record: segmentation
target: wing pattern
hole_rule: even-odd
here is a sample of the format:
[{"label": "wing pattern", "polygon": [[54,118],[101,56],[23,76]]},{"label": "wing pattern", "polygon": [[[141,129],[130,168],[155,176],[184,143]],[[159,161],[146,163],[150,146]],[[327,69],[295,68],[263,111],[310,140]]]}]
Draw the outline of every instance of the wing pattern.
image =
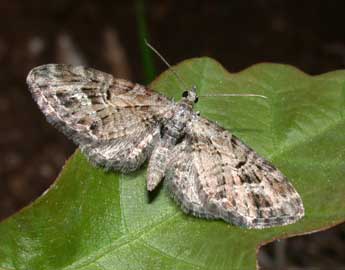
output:
[{"label": "wing pattern", "polygon": [[93,163],[109,168],[126,172],[137,169],[146,159],[152,150],[153,145],[159,138],[160,125],[170,116],[173,103],[167,98],[143,86],[120,79],[114,79],[111,75],[89,68],[58,64],[50,64],[34,68],[28,76],[27,81],[34,98],[50,122],[80,146],[82,151],[86,154]]},{"label": "wing pattern", "polygon": [[[203,216],[207,218],[219,218],[236,225],[252,228],[262,228],[293,223],[304,215],[304,209],[300,196],[282,173],[269,162],[260,156],[237,138],[216,124],[200,117],[195,117],[194,121],[190,122],[188,133],[185,138],[186,142],[174,153],[167,175],[169,188],[173,196],[183,207],[187,211],[197,216]],[[185,183],[191,182],[192,188]]]}]

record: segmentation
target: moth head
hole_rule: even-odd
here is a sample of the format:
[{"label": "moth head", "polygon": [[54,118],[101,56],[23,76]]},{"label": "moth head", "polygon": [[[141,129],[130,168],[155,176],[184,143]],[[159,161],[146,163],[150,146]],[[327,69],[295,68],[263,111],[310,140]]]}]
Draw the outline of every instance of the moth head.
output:
[{"label": "moth head", "polygon": [[193,104],[198,102],[198,97],[196,91],[196,86],[193,86],[191,89],[187,90],[182,93],[182,98],[188,103]]}]

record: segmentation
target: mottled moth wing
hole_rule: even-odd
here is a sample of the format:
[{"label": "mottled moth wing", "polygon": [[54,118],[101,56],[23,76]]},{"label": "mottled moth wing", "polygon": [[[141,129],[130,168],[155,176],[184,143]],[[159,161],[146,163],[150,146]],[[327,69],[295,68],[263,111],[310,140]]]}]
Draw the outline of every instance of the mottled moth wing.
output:
[{"label": "mottled moth wing", "polygon": [[120,79],[115,79],[111,75],[89,68],[59,64],[50,64],[34,68],[27,77],[27,82],[34,98],[45,115],[48,121],[73,140],[89,158],[91,162],[109,168],[126,172],[136,170],[149,156],[155,141],[159,139],[160,126],[170,115],[173,102],[161,95],[143,86]]},{"label": "mottled moth wing", "polygon": [[175,200],[180,205],[184,212],[193,214],[195,216],[205,218],[215,218],[206,208],[204,203],[199,196],[199,178],[196,166],[195,166],[193,158],[193,150],[190,142],[190,138],[186,137],[180,144],[176,146],[171,154],[171,158],[167,167],[165,178],[165,183],[171,195]]},{"label": "mottled moth wing", "polygon": [[233,135],[216,124],[200,117],[196,116],[189,124],[184,142],[175,151],[167,175],[170,190],[174,198],[181,204],[184,210],[198,216],[209,218],[219,218],[236,225],[251,228],[262,228],[292,223],[304,216],[304,209],[300,196],[282,173],[269,162],[263,158]]}]

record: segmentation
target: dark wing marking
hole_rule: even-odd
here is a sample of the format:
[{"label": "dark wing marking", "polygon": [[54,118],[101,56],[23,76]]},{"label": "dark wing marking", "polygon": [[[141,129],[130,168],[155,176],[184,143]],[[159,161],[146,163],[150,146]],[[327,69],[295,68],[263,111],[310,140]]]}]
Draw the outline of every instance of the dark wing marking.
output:
[{"label": "dark wing marking", "polygon": [[[190,146],[183,149],[180,158],[188,154],[187,167],[177,158],[174,164],[177,171],[170,179],[175,187],[187,177],[189,182],[194,187],[189,190],[195,190],[198,198],[193,201],[198,205],[190,212],[197,216],[201,215],[211,218],[220,218],[230,223],[249,228],[262,228],[293,223],[304,216],[304,208],[300,197],[286,177],[269,162],[260,156],[234,136],[214,123],[200,117],[195,116],[194,120],[189,123],[187,134],[185,139]],[[192,201],[188,198],[181,198],[177,190],[171,189],[176,198],[183,204],[187,201]]]},{"label": "dark wing marking", "polygon": [[56,64],[50,64],[34,68],[27,77],[27,82],[34,98],[49,121],[81,147],[82,151],[95,163],[106,167],[126,171],[134,170],[142,164],[149,154],[153,145],[158,138],[161,123],[169,117],[174,103],[163,96],[143,86],[120,79],[114,79],[113,76],[93,69],[80,66],[75,66]]}]

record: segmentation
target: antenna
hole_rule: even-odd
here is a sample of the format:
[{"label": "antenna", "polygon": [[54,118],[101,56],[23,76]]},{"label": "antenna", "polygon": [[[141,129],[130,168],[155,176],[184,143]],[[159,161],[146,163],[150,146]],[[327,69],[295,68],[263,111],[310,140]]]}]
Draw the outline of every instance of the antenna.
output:
[{"label": "antenna", "polygon": [[[171,66],[168,62],[146,39],[144,39],[145,44],[166,64],[169,69],[170,73],[171,71],[183,86],[185,88],[183,89],[188,89],[188,87],[187,85],[178,74],[174,67]],[[211,97],[224,96],[222,97],[231,96],[241,96],[258,97],[262,98],[267,99],[267,97],[263,95],[249,94],[210,94],[206,95],[199,96],[201,97]],[[195,92],[195,86],[193,86],[192,88],[192,92],[194,90]]]},{"label": "antenna", "polygon": [[233,93],[235,94],[212,94],[202,95],[199,97],[220,97],[218,96],[229,97],[235,96],[244,97],[242,96],[251,97],[258,97],[266,99],[268,98],[267,96],[254,94],[246,93],[237,93],[239,94]]},{"label": "antenna", "polygon": [[169,69],[170,67],[169,71],[171,71],[176,77],[182,85],[183,85],[184,89],[188,89],[188,87],[187,85],[177,73],[175,70],[175,68],[171,66],[165,58],[145,39],[144,40],[145,44],[163,61],[167,66]]}]

